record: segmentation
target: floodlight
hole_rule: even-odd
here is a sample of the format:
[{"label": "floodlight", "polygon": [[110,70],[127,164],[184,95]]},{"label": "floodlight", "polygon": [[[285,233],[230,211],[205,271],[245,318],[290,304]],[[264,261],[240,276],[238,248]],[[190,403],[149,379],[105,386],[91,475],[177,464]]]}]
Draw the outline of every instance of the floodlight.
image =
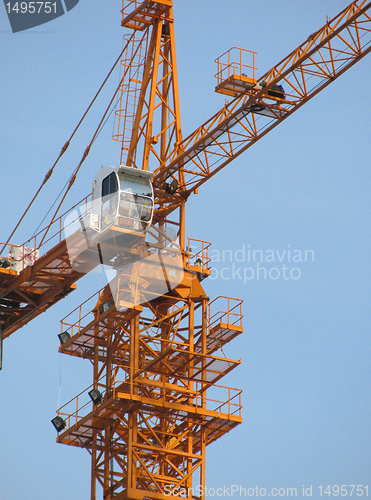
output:
[{"label": "floodlight", "polygon": [[103,313],[107,311],[111,306],[111,302],[109,301],[106,302],[101,305],[101,313]]},{"label": "floodlight", "polygon": [[57,431],[57,432],[61,432],[66,426],[66,422],[65,421],[62,417],[58,416],[57,416],[51,420],[52,423]]},{"label": "floodlight", "polygon": [[68,341],[71,337],[69,333],[65,331],[58,335],[61,345]]},{"label": "floodlight", "polygon": [[89,395],[91,399],[95,405],[99,404],[102,400],[102,395],[99,391],[98,389],[93,389],[87,393],[89,394]]}]

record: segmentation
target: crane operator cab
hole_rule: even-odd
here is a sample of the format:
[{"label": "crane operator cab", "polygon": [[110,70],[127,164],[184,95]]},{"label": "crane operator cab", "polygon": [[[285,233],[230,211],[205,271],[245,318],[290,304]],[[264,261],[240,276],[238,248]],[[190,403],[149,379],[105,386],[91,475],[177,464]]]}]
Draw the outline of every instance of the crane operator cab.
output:
[{"label": "crane operator cab", "polygon": [[125,166],[120,166],[117,170],[110,167],[105,167],[98,171],[93,180],[92,203],[91,219],[90,223],[99,234],[108,228],[113,226],[124,230],[145,233],[151,225],[154,203],[154,195],[151,180],[154,173]]},{"label": "crane operator cab", "polygon": [[121,166],[117,168],[103,167],[97,172],[93,179],[92,202],[91,209],[83,217],[79,217],[80,228],[77,232],[73,232],[74,225],[71,225],[70,234],[67,243],[70,260],[76,269],[87,272],[93,267],[100,263],[109,264],[122,250],[131,248],[145,239],[145,234],[151,226],[154,208],[154,196],[152,182],[153,173],[126,166]]},{"label": "crane operator cab", "polygon": [[88,232],[90,238],[94,238],[111,227],[142,233],[147,231],[151,224],[153,214],[154,200],[153,190],[151,180],[154,173],[124,166],[118,168],[104,167],[98,171],[93,180],[92,199],[92,206],[91,213],[82,221],[83,229]]}]

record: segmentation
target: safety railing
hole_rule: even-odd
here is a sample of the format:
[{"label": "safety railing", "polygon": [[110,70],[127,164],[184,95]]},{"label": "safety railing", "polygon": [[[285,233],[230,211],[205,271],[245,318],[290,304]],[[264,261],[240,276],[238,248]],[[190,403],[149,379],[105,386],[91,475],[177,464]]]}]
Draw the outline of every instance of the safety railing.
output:
[{"label": "safety railing", "polygon": [[164,12],[164,7],[173,5],[172,4],[171,0],[157,0],[149,2],[145,2],[142,0],[122,0],[122,26],[134,29],[142,30],[153,22],[153,18],[161,16]]},{"label": "safety railing", "polygon": [[217,72],[215,76],[217,80],[217,85],[221,85],[225,81],[233,77],[245,77],[249,78],[253,81],[256,81],[255,75],[256,73],[255,57],[257,52],[237,47],[233,47],[227,51],[215,60],[217,67]]},{"label": "safety railing", "polygon": [[235,416],[242,417],[242,390],[240,389],[223,386],[215,384],[212,387],[212,392],[216,394],[214,397],[206,397],[201,393],[197,386],[196,392],[197,396],[195,402],[196,406],[203,407],[207,410],[218,412],[220,414],[225,414],[229,416],[233,415]]},{"label": "safety railing", "polygon": [[210,272],[211,270],[210,263],[212,259],[209,256],[209,248],[211,245],[211,243],[206,241],[190,238],[188,238],[188,244],[186,254],[186,268],[195,267],[200,268],[200,272]]},{"label": "safety railing", "polygon": [[[71,227],[88,214],[91,209],[91,194],[82,199],[67,211],[54,220],[52,224],[44,228],[24,243],[22,246],[35,248],[39,251],[41,247],[54,246],[59,243],[64,239],[63,231]],[[68,216],[73,216],[68,218],[68,224],[65,224],[65,220]],[[75,209],[76,213],[72,214]]]},{"label": "safety railing", "polygon": [[[82,328],[85,328],[89,323],[95,319],[95,309],[99,299],[104,289],[104,286],[102,289],[92,295],[82,303],[78,306],[60,321],[61,325],[61,333],[68,332],[70,335],[72,337],[80,332]],[[104,310],[104,303],[102,306]]]},{"label": "safety railing", "polygon": [[54,220],[53,223],[45,227],[21,245],[6,243],[0,243],[0,268],[3,268],[16,271],[18,273],[28,266],[33,265],[40,255],[40,249],[42,248],[44,253],[51,248],[64,240],[64,231],[72,231],[73,226],[80,222],[91,210],[91,195],[88,195],[77,203],[67,211]]},{"label": "safety railing", "polygon": [[143,2],[143,0],[122,0],[122,11],[121,11],[123,15],[127,15],[133,12],[138,9],[138,8]]},{"label": "safety railing", "polygon": [[18,273],[26,267],[34,264],[37,259],[39,255],[39,251],[34,247],[34,248],[25,245],[19,245],[0,243],[1,252],[0,259],[0,269],[6,269],[10,271],[14,271]]},{"label": "safety railing", "polygon": [[[57,415],[61,417],[65,420],[67,429],[71,428],[72,426],[76,424],[91,411],[92,407],[92,401],[88,395],[88,391],[94,386],[90,386],[88,389],[83,391],[60,408],[57,411]],[[73,405],[74,409],[71,409]]]},{"label": "safety railing", "polygon": [[[224,323],[235,326],[242,327],[242,320],[243,316],[242,311],[242,306],[243,300],[224,296],[220,296],[215,299],[208,304],[209,312],[208,317],[210,330],[219,324]],[[217,310],[217,312],[213,313],[213,310]]]},{"label": "safety railing", "polygon": [[[209,397],[203,392],[201,383],[196,383],[194,390],[186,390],[184,386],[179,386],[179,390],[175,389],[164,389],[160,381],[140,378],[135,379],[132,375],[133,368],[120,366],[113,369],[98,380],[96,384],[92,384],[62,406],[57,411],[57,415],[62,417],[66,423],[66,430],[75,425],[83,418],[87,416],[94,408],[94,404],[89,393],[93,388],[99,391],[102,403],[115,404],[118,400],[140,397],[142,387],[144,395],[150,396],[157,402],[179,404],[179,409],[184,405],[196,409],[202,409],[208,412],[215,412],[215,417],[231,416],[242,417],[242,407],[241,398],[242,390],[219,385],[213,385],[213,396]],[[110,384],[106,384],[110,378]]]}]

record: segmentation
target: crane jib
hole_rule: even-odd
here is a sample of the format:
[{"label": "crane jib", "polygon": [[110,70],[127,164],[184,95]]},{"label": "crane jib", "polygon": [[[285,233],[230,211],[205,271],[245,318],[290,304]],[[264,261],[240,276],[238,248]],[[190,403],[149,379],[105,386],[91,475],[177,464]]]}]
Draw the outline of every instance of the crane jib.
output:
[{"label": "crane jib", "polygon": [[[291,114],[371,51],[371,17],[366,13],[371,7],[370,2],[360,8],[355,2],[318,31],[260,79],[266,85],[251,89],[232,100],[210,119],[199,127],[170,153],[166,162],[155,172],[154,185],[161,193],[164,181],[175,175],[179,171],[184,172],[184,185],[180,188],[188,195],[194,191],[208,179]],[[280,83],[284,84],[286,89],[285,99],[273,98],[271,89]],[[267,118],[259,126],[255,120],[255,115]],[[171,211],[171,200],[168,204],[168,211]],[[348,34],[349,41],[344,37]],[[176,201],[174,208],[179,205]]]}]

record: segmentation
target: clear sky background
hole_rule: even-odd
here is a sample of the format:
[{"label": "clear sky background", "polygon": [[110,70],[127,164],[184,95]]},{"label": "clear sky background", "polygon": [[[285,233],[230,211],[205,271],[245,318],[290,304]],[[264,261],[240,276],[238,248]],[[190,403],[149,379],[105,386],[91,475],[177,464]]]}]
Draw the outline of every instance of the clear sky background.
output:
[{"label": "clear sky background", "polygon": [[[313,498],[320,498],[318,485],[368,485],[371,497],[370,271],[370,159],[371,59],[369,55],[201,188],[187,203],[187,236],[210,241],[215,251],[246,249],[246,261],[234,264],[239,267],[257,266],[247,260],[247,250],[313,250],[314,262],[285,265],[300,268],[301,279],[252,279],[246,282],[225,272],[225,279],[210,279],[203,283],[211,299],[222,294],[244,299],[244,333],[224,348],[227,356],[242,359],[242,364],[222,382],[243,389],[243,423],[207,449],[207,486],[237,485],[265,488],[296,487],[300,498],[303,486],[313,485]],[[0,6],[1,127],[0,142],[1,174],[1,205],[0,241],[5,241],[121,50],[123,30],[120,26],[120,1],[81,0],[75,8],[57,20],[25,32],[12,35],[4,7]],[[92,383],[90,363],[58,354],[59,320],[105,283],[94,273],[77,284],[78,290],[4,342],[4,367],[0,375],[0,500],[80,500],[90,498],[90,457],[87,451],[55,444],[56,433],[50,422],[57,407],[61,381],[61,405]],[[214,93],[215,58],[234,45],[257,51],[258,76],[263,74],[325,23],[327,15],[333,17],[348,4],[347,0],[221,1],[174,0],[175,20],[183,133],[184,137],[224,105],[224,97]],[[117,73],[105,95],[71,146],[31,214],[12,241],[19,244],[31,236],[83,154],[112,89],[117,85]],[[119,149],[111,139],[112,120],[99,136],[68,199],[66,209],[90,192],[93,175],[101,165],[118,165]],[[215,262],[213,278],[224,267],[232,269],[232,261]],[[283,264],[265,263],[266,270]]]}]

